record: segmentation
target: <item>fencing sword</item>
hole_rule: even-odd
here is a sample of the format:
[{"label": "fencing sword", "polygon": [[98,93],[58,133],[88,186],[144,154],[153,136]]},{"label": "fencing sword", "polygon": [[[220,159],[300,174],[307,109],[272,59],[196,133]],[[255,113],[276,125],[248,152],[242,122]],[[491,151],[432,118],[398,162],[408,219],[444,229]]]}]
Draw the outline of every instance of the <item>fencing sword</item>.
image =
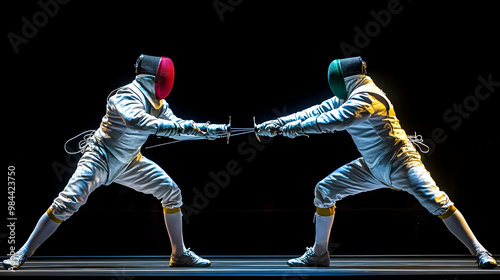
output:
[{"label": "fencing sword", "polygon": [[[232,128],[231,121],[231,116],[229,116],[229,120],[227,125],[225,125],[225,129],[221,131],[217,131],[215,135],[216,138],[226,138],[226,143],[229,144],[230,138],[232,136],[236,136],[250,133],[254,132],[254,128]],[[168,137],[174,139],[173,141],[145,147],[145,149],[149,149],[180,142],[198,140],[207,140],[206,136],[184,135],[180,135],[172,136]],[[201,131],[206,132],[208,127],[211,124],[208,122],[199,127]]]},{"label": "fencing sword", "polygon": [[[231,116],[229,116],[229,121],[225,128],[225,131],[216,132],[216,138],[221,138],[226,137],[228,145],[231,136],[236,136],[249,134],[252,132],[260,143],[261,141],[259,134],[260,131],[257,127],[255,116],[253,118],[253,128],[235,128],[231,126]],[[204,136],[184,135],[178,135],[176,136],[169,136],[175,141],[172,141],[155,145],[146,147],[145,149],[149,149],[157,147],[171,144],[185,141],[200,140],[208,139]],[[276,126],[270,130],[274,132],[278,135],[282,135],[282,126]],[[205,132],[210,123],[201,126],[200,129]],[[309,137],[306,133],[301,135]]]}]

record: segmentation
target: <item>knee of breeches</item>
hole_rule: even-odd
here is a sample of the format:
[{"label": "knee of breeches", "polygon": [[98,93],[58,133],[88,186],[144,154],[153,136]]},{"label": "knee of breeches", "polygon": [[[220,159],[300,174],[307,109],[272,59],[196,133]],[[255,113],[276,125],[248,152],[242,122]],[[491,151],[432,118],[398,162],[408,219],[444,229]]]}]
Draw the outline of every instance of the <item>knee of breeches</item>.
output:
[{"label": "knee of breeches", "polygon": [[164,192],[162,194],[157,197],[161,202],[163,208],[166,209],[172,209],[181,207],[183,203],[182,202],[182,196],[180,188],[175,184],[167,186],[163,187]]},{"label": "knee of breeches", "polygon": [[172,185],[164,186],[160,192],[156,195],[155,195],[161,202],[163,206],[163,208],[171,208],[180,207],[182,204],[182,196],[180,188],[175,184]]},{"label": "knee of breeches", "polygon": [[324,208],[328,208],[334,206],[335,204],[334,196],[331,190],[323,186],[319,183],[318,183],[315,188],[314,193],[315,197],[314,199],[314,203],[316,207]]},{"label": "knee of breeches", "polygon": [[329,190],[323,186],[319,183],[315,186],[314,192],[315,198],[318,199],[323,200],[325,196],[326,197],[327,197],[329,193]]},{"label": "knee of breeches", "polygon": [[73,190],[65,188],[65,190],[58,195],[54,200],[52,204],[49,208],[50,212],[50,216],[48,212],[47,214],[55,221],[65,221],[71,217],[74,213],[78,211],[81,206],[85,204],[88,196],[88,194],[86,193],[70,192]]}]

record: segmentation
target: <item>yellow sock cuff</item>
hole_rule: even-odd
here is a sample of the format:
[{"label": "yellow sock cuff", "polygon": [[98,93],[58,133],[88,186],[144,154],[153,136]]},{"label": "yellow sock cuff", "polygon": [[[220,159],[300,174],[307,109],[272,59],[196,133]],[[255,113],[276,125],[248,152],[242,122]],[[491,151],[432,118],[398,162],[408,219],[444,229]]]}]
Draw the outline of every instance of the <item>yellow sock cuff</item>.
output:
[{"label": "yellow sock cuff", "polygon": [[163,208],[163,212],[166,214],[174,214],[180,211],[181,210],[180,207],[175,207],[177,208],[168,209],[170,208]]},{"label": "yellow sock cuff", "polygon": [[454,214],[457,209],[454,205],[453,205],[448,208],[448,210],[442,215],[437,216],[443,220],[446,219],[452,215]]},{"label": "yellow sock cuff", "polygon": [[50,208],[46,211],[46,213],[50,219],[57,223],[61,223],[64,221],[60,219],[59,219],[56,217],[55,217]]},{"label": "yellow sock cuff", "polygon": [[329,208],[322,208],[316,207],[316,213],[321,216],[332,216],[335,212],[335,206],[333,206]]}]

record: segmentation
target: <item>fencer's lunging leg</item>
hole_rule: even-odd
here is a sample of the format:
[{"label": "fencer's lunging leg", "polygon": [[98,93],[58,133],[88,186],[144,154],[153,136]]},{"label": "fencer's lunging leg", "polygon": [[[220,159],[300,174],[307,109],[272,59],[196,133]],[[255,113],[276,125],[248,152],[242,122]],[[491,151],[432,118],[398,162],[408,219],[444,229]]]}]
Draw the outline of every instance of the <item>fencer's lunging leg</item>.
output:
[{"label": "fencer's lunging leg", "polygon": [[465,219],[461,213],[453,206],[443,215],[439,216],[450,231],[467,247],[473,256],[475,256],[482,251],[486,251],[484,247],[478,241],[469,227]]},{"label": "fencer's lunging leg", "polygon": [[445,214],[439,216],[443,221],[447,227],[469,250],[474,257],[476,255],[478,267],[485,269],[492,269],[497,267],[497,262],[489,252],[481,245],[472,232],[462,214],[454,207],[456,206],[451,206]]},{"label": "fencer's lunging leg", "polygon": [[317,208],[315,215],[315,227],[316,231],[315,242],[313,248],[316,255],[321,256],[328,252],[328,246],[330,235],[335,213],[335,206],[328,208]]},{"label": "fencer's lunging leg", "polygon": [[192,251],[190,249],[186,249],[183,239],[182,224],[182,214],[179,207],[177,207],[172,209],[168,208],[164,208],[164,217],[168,233],[170,238],[172,250],[172,254],[170,258],[169,267],[207,267],[211,265],[210,260],[204,259],[200,257]]},{"label": "fencer's lunging leg", "polygon": [[186,250],[183,239],[182,224],[182,214],[179,207],[171,209],[164,208],[164,218],[166,226],[170,239],[172,251],[172,255],[176,257],[180,257]]},{"label": "fencer's lunging leg", "polygon": [[292,267],[328,267],[330,264],[330,256],[328,252],[328,244],[335,211],[335,206],[328,208],[319,208],[318,206],[315,214],[316,232],[315,243],[313,247],[307,247],[305,253],[300,257],[291,259],[287,261],[287,264]]},{"label": "fencer's lunging leg", "polygon": [[52,211],[51,213],[50,208],[47,212],[42,215],[34,229],[32,233],[26,242],[16,253],[12,255],[9,259],[3,260],[3,265],[5,269],[11,270],[15,270],[20,268],[26,260],[27,258],[31,257],[37,248],[54,233],[59,226],[62,221],[53,216]]},{"label": "fencer's lunging leg", "polygon": [[42,215],[37,224],[34,230],[27,241],[23,246],[26,251],[26,257],[31,257],[37,248],[54,233],[59,226],[62,222],[62,221],[53,216],[50,210],[46,210],[48,211]]}]

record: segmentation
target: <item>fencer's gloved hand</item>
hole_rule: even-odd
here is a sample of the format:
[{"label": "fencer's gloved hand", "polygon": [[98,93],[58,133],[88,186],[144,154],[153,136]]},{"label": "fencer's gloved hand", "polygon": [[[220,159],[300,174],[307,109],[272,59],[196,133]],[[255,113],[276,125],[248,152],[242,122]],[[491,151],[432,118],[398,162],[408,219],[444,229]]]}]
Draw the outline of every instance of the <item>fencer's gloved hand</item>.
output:
[{"label": "fencer's gloved hand", "polygon": [[256,126],[258,136],[274,137],[278,134],[281,123],[278,118],[277,120],[273,120],[267,121]]},{"label": "fencer's gloved hand", "polygon": [[282,127],[281,131],[283,136],[290,138],[294,138],[301,135],[304,135],[304,131],[302,126],[301,121],[295,121],[288,123]]},{"label": "fencer's gloved hand", "polygon": [[191,120],[186,120],[188,121],[182,121],[178,123],[179,127],[179,134],[189,135],[198,136],[205,136],[206,133],[201,130],[196,124],[195,122]]},{"label": "fencer's gloved hand", "polygon": [[209,140],[214,140],[218,138],[225,137],[227,136],[227,125],[217,124],[208,124],[210,125],[206,126],[206,133],[205,137]]}]

